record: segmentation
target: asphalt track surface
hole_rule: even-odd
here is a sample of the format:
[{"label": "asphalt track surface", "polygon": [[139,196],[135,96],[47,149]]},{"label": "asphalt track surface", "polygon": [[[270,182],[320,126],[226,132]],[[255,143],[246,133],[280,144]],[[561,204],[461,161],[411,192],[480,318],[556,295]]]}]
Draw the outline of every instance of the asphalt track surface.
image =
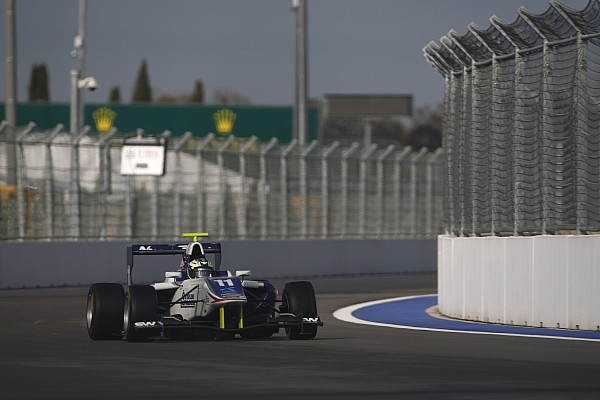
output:
[{"label": "asphalt track surface", "polygon": [[[270,339],[184,342],[160,341],[149,343],[128,343],[124,341],[93,341],[88,338],[85,326],[85,307],[87,288],[0,290],[0,399],[348,399],[600,399],[600,343],[527,337],[484,335],[405,329],[349,323],[332,317],[335,310],[355,304],[404,296],[415,296],[436,293],[436,275],[418,274],[311,279],[316,289],[320,315],[325,324],[313,341],[289,341],[282,332]],[[281,288],[283,281],[273,281]]]}]

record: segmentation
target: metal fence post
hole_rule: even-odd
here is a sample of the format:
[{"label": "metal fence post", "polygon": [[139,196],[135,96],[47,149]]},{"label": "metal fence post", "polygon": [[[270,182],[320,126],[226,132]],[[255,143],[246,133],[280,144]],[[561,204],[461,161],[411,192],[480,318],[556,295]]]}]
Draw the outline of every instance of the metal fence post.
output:
[{"label": "metal fence post", "polygon": [[418,183],[417,174],[418,168],[418,163],[425,155],[429,150],[426,148],[422,148],[419,152],[414,155],[411,161],[410,170],[411,177],[410,180],[410,213],[412,222],[411,225],[411,236],[416,236],[418,230],[417,197]]},{"label": "metal fence post", "polygon": [[342,222],[341,231],[342,238],[345,238],[347,234],[348,216],[348,182],[349,178],[348,173],[348,159],[360,146],[358,142],[354,142],[350,147],[342,151],[341,170],[341,193],[342,191],[341,198]]},{"label": "metal fence post", "polygon": [[110,140],[117,132],[116,128],[111,128],[110,131],[103,135],[98,142],[100,157],[100,193],[98,194],[99,198],[99,210],[98,215],[100,231],[100,240],[105,240],[107,235],[106,206],[106,196],[111,190],[111,173]]},{"label": "metal fence post", "polygon": [[280,200],[281,225],[280,236],[281,234],[281,239],[286,239],[288,235],[288,210],[287,175],[287,157],[298,143],[298,142],[295,138],[289,145],[282,150],[280,157],[280,189],[281,195]]},{"label": "metal fence post", "polygon": [[586,208],[585,174],[586,176],[585,160],[591,158],[590,155],[594,154],[588,143],[583,139],[586,132],[585,125],[580,122],[585,114],[585,107],[582,105],[585,94],[585,88],[580,87],[581,83],[585,81],[586,69],[585,57],[586,49],[586,43],[582,39],[582,34],[580,29],[570,22],[574,26],[577,31],[577,50],[573,92],[574,116],[574,146],[575,152],[574,159],[574,184],[576,209],[575,214],[575,229],[577,234],[581,234],[588,231],[591,226]]},{"label": "metal fence post", "polygon": [[221,144],[217,150],[217,164],[219,165],[220,173],[220,206],[219,213],[220,217],[219,226],[219,237],[225,237],[227,232],[226,231],[227,203],[227,171],[225,167],[224,162],[223,153],[227,147],[229,147],[235,138],[235,136],[231,135]]},{"label": "metal fence post", "polygon": [[[174,205],[173,209],[174,213],[174,237],[178,237],[182,233],[181,198],[181,185],[175,183],[174,188]],[[181,150],[183,147],[189,140],[192,136],[192,133],[188,131],[178,140],[174,147],[175,154],[176,160],[176,176],[183,176],[181,162]]]},{"label": "metal fence post", "polygon": [[241,147],[239,151],[239,160],[241,184],[239,199],[238,224],[238,235],[241,239],[245,239],[247,236],[247,201],[248,183],[246,159],[246,154],[253,145],[257,142],[258,138],[255,136],[251,136]]},{"label": "metal fence post", "polygon": [[367,168],[367,160],[371,155],[377,148],[377,144],[372,144],[360,155],[359,164],[359,200],[358,209],[359,217],[358,215],[359,224],[358,233],[362,238],[366,233],[366,190]]},{"label": "metal fence post", "polygon": [[269,188],[267,182],[267,175],[266,154],[277,144],[278,140],[277,138],[273,138],[260,149],[260,179],[259,202],[260,224],[260,239],[266,239],[267,235],[267,197],[269,192]]},{"label": "metal fence post", "polygon": [[[515,130],[513,141],[512,155],[513,161],[513,189],[513,236],[518,236],[522,230],[521,228],[523,224],[520,217],[521,211],[521,202],[523,198],[522,193],[524,184],[521,181],[521,172],[519,166],[519,151],[521,147],[522,135],[519,134],[517,117],[513,122]],[[524,65],[523,56],[517,51],[515,51],[515,96],[517,99],[517,91],[519,90],[519,86],[523,79],[523,63]],[[519,107],[518,102],[515,100],[515,115]]]},{"label": "metal fence post", "polygon": [[[152,184],[152,188],[150,197],[151,201],[151,236],[152,240],[156,240],[159,235],[159,177],[157,176],[152,176],[151,179]],[[168,138],[171,134],[171,131],[166,130],[160,135],[164,138]]]},{"label": "metal fence post", "polygon": [[322,215],[321,238],[325,240],[328,236],[329,230],[329,213],[328,213],[330,205],[329,194],[329,181],[328,166],[329,158],[334,151],[339,147],[340,143],[337,140],[322,152],[321,175],[321,197],[322,201],[321,205],[322,209]]},{"label": "metal fence post", "polygon": [[299,172],[300,176],[299,183],[299,187],[301,207],[301,215],[300,219],[301,223],[300,230],[300,237],[304,239],[307,237],[308,227],[308,222],[307,177],[306,168],[307,170],[306,158],[315,147],[317,146],[318,142],[314,139],[300,154],[300,163]]},{"label": "metal fence post", "polygon": [[[133,236],[134,204],[133,205],[134,200],[133,197],[135,193],[133,186],[135,179],[133,175],[127,175],[126,181],[125,204],[125,237],[130,240]],[[135,134],[139,137],[143,136],[144,132],[142,129],[137,129]]]},{"label": "metal fence post", "polygon": [[101,186],[99,196],[100,200],[99,203],[99,214],[98,214],[100,230],[99,239],[104,241],[106,238],[107,225],[106,220],[106,194],[110,192],[111,171],[110,152],[110,140],[117,132],[116,128],[112,128],[109,132],[103,135],[100,139],[98,144],[100,153],[100,172]]},{"label": "metal fence post", "polygon": [[396,235],[401,235],[400,225],[402,205],[401,199],[402,191],[402,163],[407,156],[411,153],[413,149],[409,145],[400,151],[395,157],[394,161],[393,196],[394,211],[393,212],[394,230]]},{"label": "metal fence post", "polygon": [[433,170],[435,164],[443,153],[443,149],[439,148],[432,154],[431,154],[427,161],[426,172],[426,178],[425,182],[426,188],[425,213],[426,211],[425,225],[425,229],[423,233],[428,234],[434,233],[433,226],[433,212],[435,209],[433,202],[433,189],[434,185],[433,178],[434,177]]},{"label": "metal fence post", "polygon": [[378,206],[377,215],[379,231],[379,236],[380,238],[385,236],[384,231],[384,196],[383,192],[384,180],[384,170],[383,163],[386,158],[395,150],[395,146],[390,144],[382,152],[377,158],[376,185],[376,203]]},{"label": "metal fence post", "polygon": [[124,235],[126,239],[131,239],[133,234],[133,195],[132,191],[133,175],[127,175],[126,179],[125,202],[125,229]]},{"label": "metal fence post", "polygon": [[204,161],[203,152],[215,138],[214,133],[210,133],[196,145],[196,155],[198,162],[198,166],[199,172],[198,177],[198,181],[196,185],[196,196],[197,218],[197,226],[202,230],[206,230],[205,209],[205,203],[206,190],[205,188],[206,174],[204,166]]},{"label": "metal fence post", "polygon": [[89,126],[85,126],[80,133],[74,137],[71,143],[71,170],[70,193],[70,235],[73,240],[79,240],[80,236],[81,222],[81,211],[80,188],[80,172],[81,164],[79,158],[79,144],[83,137],[89,133],[90,128]]},{"label": "metal fence post", "polygon": [[[460,156],[461,168],[459,179],[462,199],[461,206],[461,236],[469,236],[472,232],[472,215],[471,211],[472,205],[471,201],[473,189],[471,157],[470,159],[472,140],[472,111],[471,107],[472,101],[472,70],[470,65],[464,63],[462,87],[462,103],[460,141],[460,147],[459,152]],[[416,213],[415,216],[415,222],[411,231],[412,235],[416,229]],[[416,189],[416,181],[413,187]],[[415,174],[417,170],[412,170]]]},{"label": "metal fence post", "polygon": [[16,158],[16,174],[17,182],[16,180],[17,192],[17,210],[18,232],[18,240],[25,240],[26,229],[25,201],[24,196],[25,198],[23,179],[25,159],[24,148],[23,143],[26,137],[35,127],[35,123],[29,123],[22,132],[18,133],[16,138],[17,142],[17,146],[19,150],[19,154]]},{"label": "metal fence post", "polygon": [[54,168],[52,154],[52,142],[64,128],[63,124],[58,124],[45,141],[46,149],[45,179],[45,191],[44,195],[46,203],[46,234],[49,241],[54,237],[54,203],[53,199],[54,189],[54,182],[52,178]]}]

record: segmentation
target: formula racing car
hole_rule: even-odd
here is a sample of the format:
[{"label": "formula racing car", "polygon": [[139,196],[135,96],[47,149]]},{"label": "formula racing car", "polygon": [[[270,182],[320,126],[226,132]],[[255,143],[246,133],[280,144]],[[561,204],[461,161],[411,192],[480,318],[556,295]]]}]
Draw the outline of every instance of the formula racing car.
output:
[{"label": "formula racing car", "polygon": [[[311,339],[316,336],[317,328],[324,325],[318,315],[313,285],[307,281],[296,281],[285,284],[281,298],[276,287],[267,280],[249,280],[250,271],[236,271],[235,275],[226,270],[220,270],[221,258],[221,244],[216,242],[200,242],[197,237],[207,237],[208,233],[184,233],[181,237],[193,239],[190,243],[178,244],[147,244],[127,246],[127,289],[118,283],[95,283],[90,286],[87,299],[86,319],[89,337],[94,340],[117,339],[125,338],[129,342],[144,341],[159,337],[175,339],[207,339],[234,338],[237,333],[243,338],[267,338],[284,329],[289,339]],[[181,259],[178,270],[165,272],[164,281],[147,285],[133,284],[134,257],[141,255],[180,255]]]}]

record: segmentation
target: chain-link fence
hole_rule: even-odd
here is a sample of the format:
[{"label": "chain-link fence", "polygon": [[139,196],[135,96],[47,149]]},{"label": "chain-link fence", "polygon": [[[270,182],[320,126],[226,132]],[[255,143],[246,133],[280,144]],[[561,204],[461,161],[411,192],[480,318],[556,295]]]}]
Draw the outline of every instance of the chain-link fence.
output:
[{"label": "chain-link fence", "polygon": [[591,0],[584,10],[576,11],[553,0],[547,11],[538,15],[521,8],[514,23],[506,24],[493,17],[489,28],[483,30],[471,24],[466,34],[460,35],[452,30],[439,44],[432,42],[424,48],[425,57],[445,78],[445,114],[444,143],[447,171],[445,215],[447,232],[459,235],[515,235],[559,233],[587,233],[600,231],[600,0]]},{"label": "chain-link fence", "polygon": [[166,174],[160,177],[121,175],[121,151],[126,136],[113,132],[102,134],[87,131],[75,136],[64,131],[61,125],[50,131],[36,128],[33,124],[15,129],[3,124],[0,131],[0,240],[83,240],[146,239],[175,240],[184,231],[207,231],[216,239],[323,239],[412,237],[435,236],[442,231],[443,162],[440,152],[413,152],[410,148],[341,146],[337,142],[323,147],[315,142],[302,146],[296,143],[281,144],[274,140],[262,144],[255,138],[240,139],[233,136],[223,139],[210,135],[198,138],[188,134],[167,139]]}]

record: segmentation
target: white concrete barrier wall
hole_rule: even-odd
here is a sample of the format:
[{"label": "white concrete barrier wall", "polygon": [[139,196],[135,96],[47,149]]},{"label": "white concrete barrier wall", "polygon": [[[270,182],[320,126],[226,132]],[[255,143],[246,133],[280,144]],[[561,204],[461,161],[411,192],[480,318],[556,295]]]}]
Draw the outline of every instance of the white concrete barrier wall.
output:
[{"label": "white concrete barrier wall", "polygon": [[[415,272],[435,272],[437,267],[437,239],[379,240],[325,240],[271,241],[250,240],[222,242],[223,258],[222,269],[238,270],[251,269],[255,278],[275,278]],[[85,285],[95,282],[126,282],[126,242],[0,242],[0,289]],[[153,282],[164,279],[164,271],[176,270],[181,256],[136,256],[134,267],[134,282]]]},{"label": "white concrete barrier wall", "polygon": [[593,330],[600,330],[600,241],[600,235],[579,236],[546,235],[529,237],[506,237],[462,238],[443,236],[438,237],[438,270],[439,308],[442,313],[451,317],[479,321],[528,326]]}]

